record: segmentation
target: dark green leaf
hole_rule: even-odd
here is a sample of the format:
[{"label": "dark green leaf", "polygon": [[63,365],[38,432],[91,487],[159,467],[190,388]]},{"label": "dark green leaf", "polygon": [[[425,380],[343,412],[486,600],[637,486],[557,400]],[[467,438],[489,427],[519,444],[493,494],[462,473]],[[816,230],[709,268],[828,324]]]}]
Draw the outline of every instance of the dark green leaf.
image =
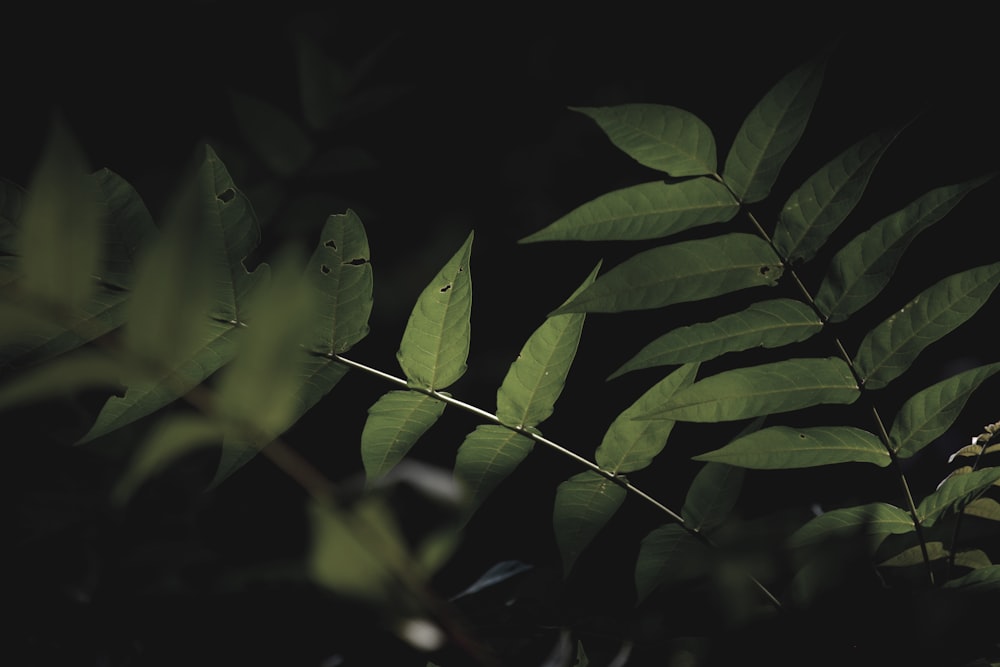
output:
[{"label": "dark green leaf", "polygon": [[309,138],[289,115],[269,102],[250,95],[230,90],[231,103],[237,126],[249,145],[263,162],[278,176],[285,177],[294,175],[313,155],[314,147]]},{"label": "dark green leaf", "polygon": [[695,460],[714,461],[747,468],[768,469],[788,469],[812,467],[845,462],[869,462],[885,468],[891,461],[887,448],[873,434],[853,427],[816,427],[797,429],[781,426],[773,426],[737,439],[717,450],[693,457]]},{"label": "dark green leaf", "polygon": [[564,481],[557,487],[554,507],[553,520],[556,539],[562,558],[564,576],[568,576],[576,560],[624,502],[626,491],[621,486],[602,476],[588,471],[576,475]]},{"label": "dark green leaf", "polygon": [[455,465],[455,476],[466,486],[473,508],[478,507],[482,502],[530,453],[534,444],[533,440],[508,428],[493,423],[479,426],[465,438],[457,453]]},{"label": "dark green leaf", "polygon": [[949,477],[931,494],[925,497],[917,507],[917,514],[923,524],[930,527],[946,512],[953,509],[958,509],[995,483],[1000,477],[1000,468],[989,468]]},{"label": "dark green leaf", "polygon": [[711,562],[711,554],[704,545],[677,524],[667,524],[653,530],[641,541],[635,572],[635,582],[638,602],[642,602],[648,595],[661,586],[674,584],[695,578],[706,573]]},{"label": "dark green leaf", "polygon": [[688,527],[706,534],[723,523],[729,516],[740,494],[745,473],[743,468],[720,463],[708,462],[696,475],[687,493],[681,514]]},{"label": "dark green leaf", "polygon": [[361,436],[361,455],[368,479],[380,478],[398,464],[418,440],[439,419],[446,405],[442,401],[415,391],[390,391],[378,399],[371,408]]},{"label": "dark green leaf", "polygon": [[914,530],[913,520],[910,514],[896,506],[885,503],[873,503],[859,506],[833,510],[815,517],[798,529],[789,539],[789,547],[796,548],[839,537],[853,537],[864,534],[870,538],[870,548],[872,553],[887,535],[894,534],[903,534]]}]

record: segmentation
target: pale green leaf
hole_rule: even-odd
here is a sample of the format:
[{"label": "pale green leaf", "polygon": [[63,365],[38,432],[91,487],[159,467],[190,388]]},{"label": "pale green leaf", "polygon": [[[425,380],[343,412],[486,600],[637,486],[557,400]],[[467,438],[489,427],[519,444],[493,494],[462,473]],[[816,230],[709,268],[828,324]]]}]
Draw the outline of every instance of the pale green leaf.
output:
[{"label": "pale green leaf", "polygon": [[652,420],[635,418],[659,407],[680,389],[689,385],[693,382],[698,370],[698,364],[690,364],[677,369],[648,390],[614,420],[607,430],[595,453],[596,462],[603,469],[617,474],[633,472],[647,467],[663,449],[676,422],[669,420]]},{"label": "pale green leaf", "polygon": [[782,267],[770,246],[762,239],[751,234],[733,233],[710,238],[694,240],[658,247],[638,253],[601,276],[590,287],[553,313],[584,312],[616,312],[658,308],[677,303],[701,300],[751,287],[775,285],[782,272]]},{"label": "pale green leaf", "polygon": [[369,328],[368,322],[372,307],[373,278],[368,241],[363,225],[356,214],[349,210],[346,214],[329,216],[320,235],[319,240],[306,268],[309,285],[315,290],[318,303],[317,314],[303,342],[309,350],[329,354],[342,354],[367,335]]},{"label": "pale green leaf", "polygon": [[666,173],[675,177],[710,175],[715,173],[717,164],[716,145],[711,131],[705,123],[689,112],[672,106],[649,104],[628,104],[610,107],[577,108],[573,109],[590,117],[598,124],[615,146],[643,165]]},{"label": "pale green leaf", "polygon": [[19,222],[20,228],[17,244],[24,291],[52,307],[74,309],[87,303],[95,287],[94,278],[98,275],[102,242],[102,221],[96,186],[88,171],[84,154],[63,121],[56,117],[51,126],[49,136],[25,197]]},{"label": "pale green leaf", "polygon": [[701,380],[673,395],[665,404],[643,416],[645,418],[703,422],[730,421],[795,410],[821,404],[851,404],[861,395],[848,366],[840,358],[825,358],[797,358],[746,368],[725,371]]},{"label": "pale green leaf", "polygon": [[901,257],[918,234],[945,216],[972,190],[980,186],[992,178],[993,174],[959,184],[933,189],[903,209],[884,218],[846,244],[834,257],[816,295],[816,305],[833,322],[843,321],[874,299],[886,285],[895,271]]},{"label": "pale green leaf", "polygon": [[[497,393],[497,417],[505,424],[517,427],[535,427],[553,413],[555,403],[563,389],[571,366],[576,354],[585,319],[585,314],[573,313],[548,317],[544,323],[532,333],[511,365]],[[570,299],[593,283],[599,269],[599,263],[584,281],[574,292]]]},{"label": "pale green leaf", "polygon": [[944,278],[921,293],[896,313],[870,331],[861,342],[853,362],[868,389],[882,388],[908,369],[916,357],[929,345],[964,323],[984,305],[1000,282],[1000,262],[976,268]]},{"label": "pale green leaf", "polygon": [[467,436],[458,449],[454,470],[456,478],[465,486],[470,498],[472,508],[478,507],[493,491],[527,456],[533,448],[534,441],[528,437],[503,426],[492,424],[479,425]]},{"label": "pale green leaf", "polygon": [[714,461],[747,468],[762,469],[786,469],[803,468],[848,462],[868,462],[885,468],[891,461],[888,451],[875,435],[863,430],[847,426],[816,427],[797,429],[781,426],[773,426],[736,439],[719,449],[693,457],[695,460]]},{"label": "pale green leaf", "polygon": [[901,459],[915,454],[943,434],[954,422],[961,412],[972,393],[985,381],[1000,371],[1000,363],[993,363],[956,374],[921,391],[908,399],[897,414],[889,434],[891,445]]},{"label": "pale green leaf", "polygon": [[460,378],[465,372],[471,337],[470,321],[472,297],[471,271],[469,263],[474,233],[470,233],[465,242],[421,293],[407,323],[397,356],[399,362],[409,381],[426,388],[436,390],[445,388]]},{"label": "pale green leaf", "polygon": [[1000,502],[992,498],[983,496],[976,499],[965,506],[964,513],[971,516],[994,521],[1000,521]]},{"label": "pale green leaf", "polygon": [[705,533],[722,524],[729,516],[737,501],[741,491],[745,472],[743,468],[710,461],[697,473],[687,493],[681,513],[686,525],[692,529]]},{"label": "pale green leaf", "polygon": [[645,536],[641,542],[635,569],[635,583],[637,594],[637,601],[641,602],[660,586],[667,586],[696,578],[708,572],[711,561],[711,555],[706,546],[699,541],[677,524],[666,524],[655,529]]},{"label": "pale green leaf", "polygon": [[556,540],[562,559],[564,576],[568,576],[577,559],[624,502],[626,493],[624,488],[601,475],[588,471],[576,475],[564,481],[557,486],[553,515],[553,522]]},{"label": "pale green leaf", "polygon": [[724,185],[710,178],[694,178],[670,183],[660,181],[645,183],[610,192],[584,204],[542,229],[520,240],[520,243],[572,240],[578,241],[619,240],[637,240],[661,238],[692,228],[730,220],[740,208]]},{"label": "pale green leaf", "polygon": [[806,63],[784,76],[758,103],[744,121],[726,158],[722,177],[738,199],[746,203],[757,202],[767,197],[781,169],[803,134],[821,86],[826,63],[826,56]]},{"label": "pale green leaf", "polygon": [[793,262],[809,261],[859,202],[876,164],[899,132],[898,127],[873,134],[847,149],[806,180],[789,198],[781,211],[773,240],[780,253]]},{"label": "pale green leaf", "polygon": [[942,587],[952,589],[960,589],[972,592],[987,592],[992,593],[1000,591],[1000,565],[993,565],[977,569],[956,579],[944,583]]},{"label": "pale green leaf", "polygon": [[756,303],[742,311],[723,316],[713,321],[678,328],[661,336],[650,343],[609,377],[610,379],[631,371],[652,367],[710,360],[729,352],[745,350],[758,347],[773,348],[805,340],[822,329],[822,323],[814,311],[803,302],[792,299],[776,299]]},{"label": "pale green leaf", "polygon": [[309,138],[289,115],[269,102],[250,95],[230,90],[230,99],[237,126],[249,145],[263,162],[278,176],[287,177],[295,174],[312,156],[315,149]]},{"label": "pale green leaf", "polygon": [[973,499],[1000,479],[1000,468],[989,468],[949,477],[932,493],[925,497],[917,507],[917,514],[923,524],[929,527],[933,525],[942,515],[950,510],[957,510],[963,505]]},{"label": "pale green leaf", "polygon": [[418,392],[417,391],[389,391],[377,400],[368,411],[368,416],[361,437],[361,454],[367,477],[371,479],[383,476],[399,463],[417,441],[438,419],[446,406],[442,401]]},{"label": "pale green leaf", "polygon": [[862,535],[869,537],[870,548],[873,552],[886,536],[893,534],[904,534],[914,530],[913,520],[910,514],[898,507],[885,503],[872,503],[864,505],[833,510],[822,514],[812,519],[797,530],[788,540],[789,547],[796,548],[840,537],[852,538]]}]

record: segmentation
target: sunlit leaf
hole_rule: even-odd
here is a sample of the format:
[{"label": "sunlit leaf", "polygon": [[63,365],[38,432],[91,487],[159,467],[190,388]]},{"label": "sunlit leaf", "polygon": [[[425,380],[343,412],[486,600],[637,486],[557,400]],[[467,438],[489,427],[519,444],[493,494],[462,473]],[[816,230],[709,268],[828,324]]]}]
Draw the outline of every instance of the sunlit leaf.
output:
[{"label": "sunlit leaf", "polygon": [[772,239],[781,254],[794,262],[810,260],[859,202],[875,166],[899,132],[898,127],[873,134],[847,149],[806,180],[789,198],[782,210]]},{"label": "sunlit leaf", "polygon": [[744,469],[720,463],[709,462],[697,473],[687,493],[681,514],[685,522],[691,529],[706,533],[723,523],[729,516],[740,494],[745,474]]},{"label": "sunlit leaf", "polygon": [[691,228],[730,220],[738,210],[738,205],[723,185],[712,179],[703,177],[669,183],[661,181],[645,183],[610,192],[580,206],[544,228],[520,240],[520,243],[568,240],[588,241],[609,240],[636,240],[662,238]]},{"label": "sunlit leaf", "polygon": [[984,382],[1000,370],[1000,362],[982,366],[956,374],[919,392],[906,401],[897,414],[889,434],[892,446],[900,458],[906,458],[915,454],[943,434],[954,422],[961,412],[972,393]]},{"label": "sunlit leaf", "polygon": [[717,162],[715,139],[707,125],[691,113],[672,106],[649,104],[627,104],[609,107],[573,108],[594,120],[616,146],[641,164],[666,173],[674,177],[710,175],[715,173]]},{"label": "sunlit leaf", "polygon": [[409,317],[397,355],[398,360],[408,380],[428,389],[443,389],[459,379],[465,372],[471,337],[470,319],[472,298],[471,272],[469,263],[473,236],[471,232],[465,242],[421,293]]},{"label": "sunlit leaf", "polygon": [[797,358],[746,368],[725,371],[698,381],[673,395],[665,404],[643,416],[645,418],[703,422],[729,421],[795,410],[821,404],[849,404],[854,402],[860,393],[848,366],[840,358]]},{"label": "sunlit leaf", "polygon": [[798,429],[775,425],[737,439],[719,449],[693,457],[695,460],[714,461],[747,468],[766,469],[784,469],[803,468],[848,462],[868,462],[883,467],[891,463],[888,451],[875,435],[863,430],[848,426],[830,427],[814,427]]},{"label": "sunlit leaf", "polygon": [[574,476],[560,483],[556,491],[553,518],[556,539],[562,558],[564,575],[568,576],[577,559],[624,502],[626,491],[621,486],[598,474],[588,471]]},{"label": "sunlit leaf", "polygon": [[690,364],[677,369],[648,390],[613,420],[595,453],[595,460],[602,469],[618,474],[640,470],[648,466],[664,447],[675,423],[671,420],[652,420],[635,418],[661,406],[680,389],[689,385],[693,382],[698,370],[698,364]]},{"label": "sunlit leaf", "polygon": [[776,299],[756,303],[742,311],[721,317],[713,321],[677,328],[651,342],[608,378],[610,379],[631,371],[652,367],[710,360],[729,352],[738,351],[759,347],[773,348],[805,340],[822,329],[822,323],[814,311],[805,303],[791,299]]},{"label": "sunlit leaf", "polygon": [[931,190],[905,208],[884,218],[867,230],[854,238],[835,255],[816,295],[816,305],[833,322],[843,321],[874,299],[886,285],[895,271],[901,257],[918,234],[945,216],[972,190],[992,179],[993,174],[959,184]]},{"label": "sunlit leaf", "polygon": [[480,425],[467,436],[458,449],[455,465],[455,476],[466,488],[471,498],[472,507],[478,507],[492,492],[527,456],[533,448],[533,440],[508,428],[493,424]]},{"label": "sunlit leaf", "polygon": [[821,86],[826,62],[826,56],[806,63],[784,76],[758,103],[744,121],[726,158],[722,177],[738,199],[747,203],[757,202],[767,197],[782,167],[802,136]]},{"label": "sunlit leaf", "polygon": [[[542,325],[532,333],[509,368],[497,395],[497,417],[505,424],[518,427],[535,427],[551,415],[556,401],[563,390],[571,366],[576,354],[585,319],[585,314],[573,313],[548,317]],[[569,299],[592,284],[600,267],[599,263]]]},{"label": "sunlit leaf", "polygon": [[929,345],[964,323],[984,305],[1000,282],[1000,262],[968,270],[945,278],[925,290],[902,308],[867,334],[860,345],[854,361],[867,389],[881,389],[908,369],[919,354]]},{"label": "sunlit leaf", "polygon": [[812,519],[796,531],[788,540],[789,547],[796,548],[835,538],[844,537],[852,538],[861,535],[867,536],[870,540],[870,546],[872,551],[890,534],[904,534],[914,530],[913,520],[910,514],[898,507],[885,503],[872,503],[864,505],[833,510],[822,514]]},{"label": "sunlit leaf", "polygon": [[1000,521],[1000,502],[992,498],[986,497],[979,497],[969,503],[964,509],[964,513],[971,516],[994,521]]},{"label": "sunlit leaf", "polygon": [[401,461],[421,436],[435,423],[444,411],[445,403],[432,397],[413,391],[390,391],[382,396],[369,408],[368,415],[361,437],[361,453],[366,474],[370,480],[384,475]]},{"label": "sunlit leaf", "polygon": [[309,138],[292,118],[287,113],[270,103],[257,97],[236,91],[230,91],[230,99],[237,126],[248,144],[262,161],[276,174],[283,177],[291,176],[304,166],[313,154],[314,147]]},{"label": "sunlit leaf", "polygon": [[710,238],[688,241],[658,247],[638,253],[601,276],[589,287],[568,303],[556,310],[554,314],[573,312],[616,312],[658,308],[677,303],[701,300],[751,287],[775,285],[783,270],[769,245],[759,237],[749,234],[733,233]]},{"label": "sunlit leaf", "polygon": [[677,524],[667,524],[655,529],[645,536],[641,542],[635,568],[635,583],[637,594],[637,601],[641,602],[660,586],[667,586],[695,578],[709,571],[711,560],[711,554],[705,545],[700,542]]},{"label": "sunlit leaf", "polygon": [[1000,468],[987,468],[966,474],[950,477],[932,493],[925,497],[917,507],[917,514],[923,524],[930,527],[946,512],[956,509],[971,500],[1000,479]]}]

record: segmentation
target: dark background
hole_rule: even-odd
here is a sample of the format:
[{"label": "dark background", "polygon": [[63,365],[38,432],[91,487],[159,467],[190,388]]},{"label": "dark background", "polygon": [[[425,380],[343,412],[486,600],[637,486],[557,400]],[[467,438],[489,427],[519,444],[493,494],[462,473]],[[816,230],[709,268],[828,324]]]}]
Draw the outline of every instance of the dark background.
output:
[{"label": "dark background", "polygon": [[[135,186],[156,217],[185,165],[205,140],[215,147],[250,197],[265,179],[250,161],[230,105],[231,91],[257,96],[300,118],[292,37],[302,31],[316,38],[330,57],[350,68],[379,52],[359,89],[393,91],[385,103],[339,125],[318,140],[364,151],[367,167],[331,176],[328,186],[287,184],[289,199],[320,191],[338,206],[307,224],[265,226],[260,260],[286,240],[310,244],[326,214],[355,208],[369,232],[376,287],[371,334],[349,356],[396,373],[394,354],[410,308],[421,288],[473,229],[473,337],[468,372],[450,391],[464,400],[492,410],[496,387],[523,341],[603,257],[605,270],[633,253],[643,244],[516,244],[522,238],[597,195],[657,177],[614,149],[591,121],[567,107],[646,102],[676,105],[697,114],[715,133],[721,162],[744,116],[778,78],[825,47],[835,47],[811,123],[760,218],[772,221],[781,203],[806,176],[851,143],[883,125],[915,119],[881,161],[865,199],[832,243],[839,243],[933,187],[955,183],[995,169],[999,135],[993,99],[998,61],[991,21],[986,15],[879,11],[812,5],[787,14],[673,6],[656,11],[616,4],[587,9],[437,11],[374,5],[350,8],[253,7],[207,1],[169,8],[14,12],[3,28],[0,175],[26,185],[55,110],[70,124],[93,168],[110,167]],[[590,317],[570,381],[554,416],[541,427],[547,435],[589,456],[610,421],[662,375],[655,369],[605,384],[603,379],[645,344],[674,325],[671,312]],[[438,582],[443,594],[455,592],[496,560],[558,563],[548,524],[554,483],[578,470],[551,454],[538,452],[483,510],[483,521],[471,526],[456,567]],[[252,559],[295,552],[302,538],[299,491],[266,461],[256,460],[198,508],[199,531],[214,532],[214,547]],[[944,222],[917,239],[884,303],[889,310],[945,275],[993,260],[995,183],[975,192]],[[351,375],[286,438],[334,481],[348,480],[361,469],[357,446],[365,408],[389,388],[376,379]],[[747,490],[761,513],[785,503],[867,501],[891,483],[864,468],[840,467],[800,476],[756,474]],[[968,365],[992,361],[992,309],[988,306],[965,328],[926,352],[907,380],[919,388]],[[913,472],[921,484],[933,485],[946,471],[945,457],[998,415],[987,384],[941,447]],[[415,458],[447,466],[474,419],[452,411],[413,449]],[[674,445],[677,466],[644,480],[669,506],[679,506],[693,469],[682,464],[687,455],[719,446],[692,438]],[[632,545],[610,550],[608,569],[627,567]],[[639,536],[648,517],[637,507]],[[610,539],[635,538],[625,528]],[[887,310],[870,314],[873,326]]]}]

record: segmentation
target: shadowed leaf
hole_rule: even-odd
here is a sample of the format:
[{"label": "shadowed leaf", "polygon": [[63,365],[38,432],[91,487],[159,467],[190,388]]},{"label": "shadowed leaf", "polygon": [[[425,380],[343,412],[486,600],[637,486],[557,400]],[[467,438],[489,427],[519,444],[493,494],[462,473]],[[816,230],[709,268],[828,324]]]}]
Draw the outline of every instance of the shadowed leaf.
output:
[{"label": "shadowed leaf", "polygon": [[910,514],[896,506],[885,503],[873,503],[859,506],[833,510],[815,517],[798,529],[788,540],[788,544],[792,549],[842,536],[850,537],[862,534],[870,538],[870,548],[872,553],[887,535],[894,534],[903,534],[914,530],[913,520]]},{"label": "shadowed leaf", "polygon": [[687,493],[681,513],[686,524],[692,529],[707,533],[724,522],[729,516],[740,494],[745,474],[743,468],[712,462],[708,462],[696,475]]},{"label": "shadowed leaf", "polygon": [[479,425],[474,431],[468,434],[458,449],[455,465],[455,475],[467,489],[473,509],[479,506],[493,491],[530,453],[534,444],[533,440],[508,428],[493,424]]},{"label": "shadowed leaf", "polygon": [[641,542],[635,568],[635,583],[638,602],[642,602],[648,595],[661,586],[667,586],[695,578],[708,572],[711,561],[711,554],[704,545],[677,524],[667,524],[655,529],[645,536]]},{"label": "shadowed leaf", "polygon": [[812,467],[845,462],[865,462],[884,467],[890,463],[890,457],[886,448],[873,434],[853,427],[816,427],[797,429],[781,426],[773,426],[734,440],[722,448],[693,457],[695,460],[714,461],[747,468],[766,469],[788,469]]},{"label": "shadowed leaf", "polygon": [[591,542],[623,503],[626,495],[625,489],[606,478],[593,472],[588,471],[574,476],[564,481],[557,487],[554,507],[553,520],[556,539],[562,558],[564,576],[568,576],[578,557]]}]

